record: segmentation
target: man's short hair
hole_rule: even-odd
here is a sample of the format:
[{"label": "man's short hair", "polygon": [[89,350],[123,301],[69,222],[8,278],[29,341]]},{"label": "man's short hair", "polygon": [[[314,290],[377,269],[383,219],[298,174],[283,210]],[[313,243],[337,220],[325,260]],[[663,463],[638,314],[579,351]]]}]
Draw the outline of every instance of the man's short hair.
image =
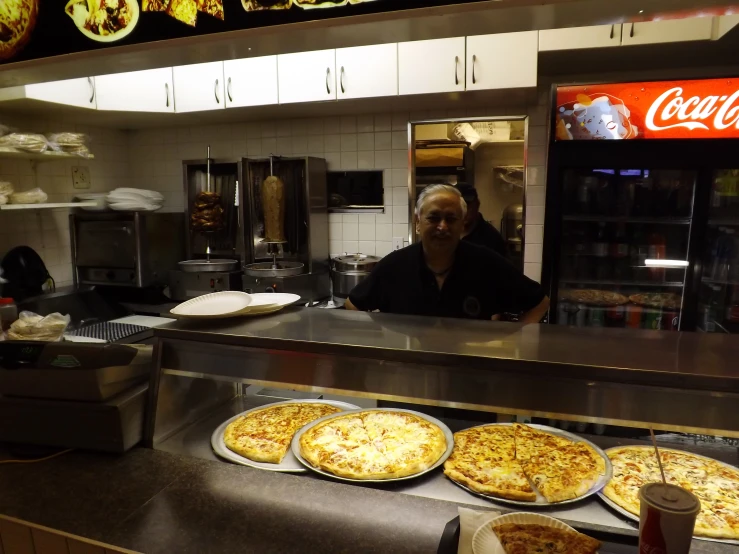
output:
[{"label": "man's short hair", "polygon": [[417,217],[420,217],[423,206],[428,198],[437,193],[446,192],[453,194],[459,198],[461,208],[463,213],[463,218],[466,214],[467,210],[467,205],[460,191],[455,186],[448,184],[437,184],[433,185],[429,185],[422,190],[417,199],[415,211]]}]

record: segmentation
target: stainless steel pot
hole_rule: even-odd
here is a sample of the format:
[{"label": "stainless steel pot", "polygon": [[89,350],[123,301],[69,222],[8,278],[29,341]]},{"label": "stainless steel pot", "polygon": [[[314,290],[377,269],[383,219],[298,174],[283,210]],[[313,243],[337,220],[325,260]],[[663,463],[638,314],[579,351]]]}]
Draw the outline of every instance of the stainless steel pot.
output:
[{"label": "stainless steel pot", "polygon": [[331,273],[333,289],[333,295],[334,303],[338,305],[343,305],[350,292],[355,286],[368,277],[372,270],[380,260],[380,257],[360,254],[352,254],[335,257],[331,263]]}]

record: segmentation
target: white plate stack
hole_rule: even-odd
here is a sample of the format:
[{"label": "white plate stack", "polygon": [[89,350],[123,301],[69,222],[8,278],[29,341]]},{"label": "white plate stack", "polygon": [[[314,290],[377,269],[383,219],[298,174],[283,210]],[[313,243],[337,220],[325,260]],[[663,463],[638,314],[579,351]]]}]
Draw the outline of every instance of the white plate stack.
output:
[{"label": "white plate stack", "polygon": [[109,193],[106,198],[109,208],[116,211],[148,211],[152,212],[161,209],[165,198],[158,192],[149,190],[130,188],[117,188]]}]

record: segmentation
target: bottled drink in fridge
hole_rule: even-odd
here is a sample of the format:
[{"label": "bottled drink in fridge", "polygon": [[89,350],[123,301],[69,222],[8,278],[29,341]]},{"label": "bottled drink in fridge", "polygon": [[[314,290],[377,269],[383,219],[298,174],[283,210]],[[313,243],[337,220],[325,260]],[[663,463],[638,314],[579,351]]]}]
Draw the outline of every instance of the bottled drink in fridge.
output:
[{"label": "bottled drink in fridge", "polygon": [[717,285],[710,286],[710,293],[707,304],[703,308],[702,327],[707,332],[717,332],[716,323],[723,319],[724,312],[723,301],[724,296],[722,287]]},{"label": "bottled drink in fridge", "polygon": [[609,248],[609,252],[613,269],[613,276],[614,280],[625,280],[631,278],[630,264],[629,255],[630,257],[629,244],[626,227],[625,223],[619,223],[616,232],[613,237]]},{"label": "bottled drink in fridge", "polygon": [[592,214],[592,198],[598,185],[598,179],[593,176],[587,176],[581,178],[580,182],[577,189],[577,210],[580,214],[587,215]]},{"label": "bottled drink in fridge", "polygon": [[715,172],[711,197],[711,207],[715,209],[720,209],[733,212],[739,210],[739,170],[735,169],[729,170],[720,170]]},{"label": "bottled drink in fridge", "polygon": [[[660,233],[655,232],[650,234],[649,239],[649,251],[648,253],[649,259],[658,260],[666,259],[666,240],[664,235]],[[656,282],[665,282],[665,268],[661,267],[649,267],[649,279]]]},{"label": "bottled drink in fridge", "polygon": [[593,244],[593,253],[595,269],[595,278],[599,280],[608,280],[611,276],[611,272],[609,256],[609,241],[607,235],[606,223],[601,222],[598,226],[598,230],[596,238]]},{"label": "bottled drink in fridge", "polygon": [[630,266],[632,277],[635,281],[646,281],[648,273],[645,264],[648,254],[648,246],[641,228],[637,227],[632,237],[630,248]]},{"label": "bottled drink in fridge", "polygon": [[739,323],[739,285],[733,285],[731,289],[732,290],[730,299],[726,309],[726,321],[733,323]]},{"label": "bottled drink in fridge", "polygon": [[716,281],[727,282],[733,273],[731,265],[734,261],[735,253],[734,249],[735,245],[734,240],[734,230],[726,228],[719,228],[720,235],[717,239],[712,250],[713,261],[710,272],[710,278]]},{"label": "bottled drink in fridge", "polygon": [[633,328],[642,328],[642,321],[643,311],[642,307],[634,304],[629,304],[626,308],[626,327]]},{"label": "bottled drink in fridge", "polygon": [[635,184],[633,214],[637,216],[648,216],[652,215],[653,197],[653,180],[648,177],[638,178]]}]

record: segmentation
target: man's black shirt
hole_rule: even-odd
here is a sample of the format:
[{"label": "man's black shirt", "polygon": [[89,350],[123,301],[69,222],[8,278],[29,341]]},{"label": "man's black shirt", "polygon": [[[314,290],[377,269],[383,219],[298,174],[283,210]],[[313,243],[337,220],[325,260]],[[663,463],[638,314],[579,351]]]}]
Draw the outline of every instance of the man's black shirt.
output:
[{"label": "man's black shirt", "polygon": [[349,297],[353,305],[359,310],[391,313],[489,320],[493,315],[505,312],[516,313],[528,311],[538,305],[546,297],[540,285],[528,278],[501,256],[489,249],[461,241],[456,250],[454,263],[440,291],[434,275],[425,264],[421,242],[386,255],[375,267],[370,276],[352,290]]},{"label": "man's black shirt", "polygon": [[505,241],[502,236],[492,224],[485,220],[482,214],[478,213],[477,222],[471,233],[463,237],[463,240],[477,245],[489,248],[506,258],[508,254]]}]

